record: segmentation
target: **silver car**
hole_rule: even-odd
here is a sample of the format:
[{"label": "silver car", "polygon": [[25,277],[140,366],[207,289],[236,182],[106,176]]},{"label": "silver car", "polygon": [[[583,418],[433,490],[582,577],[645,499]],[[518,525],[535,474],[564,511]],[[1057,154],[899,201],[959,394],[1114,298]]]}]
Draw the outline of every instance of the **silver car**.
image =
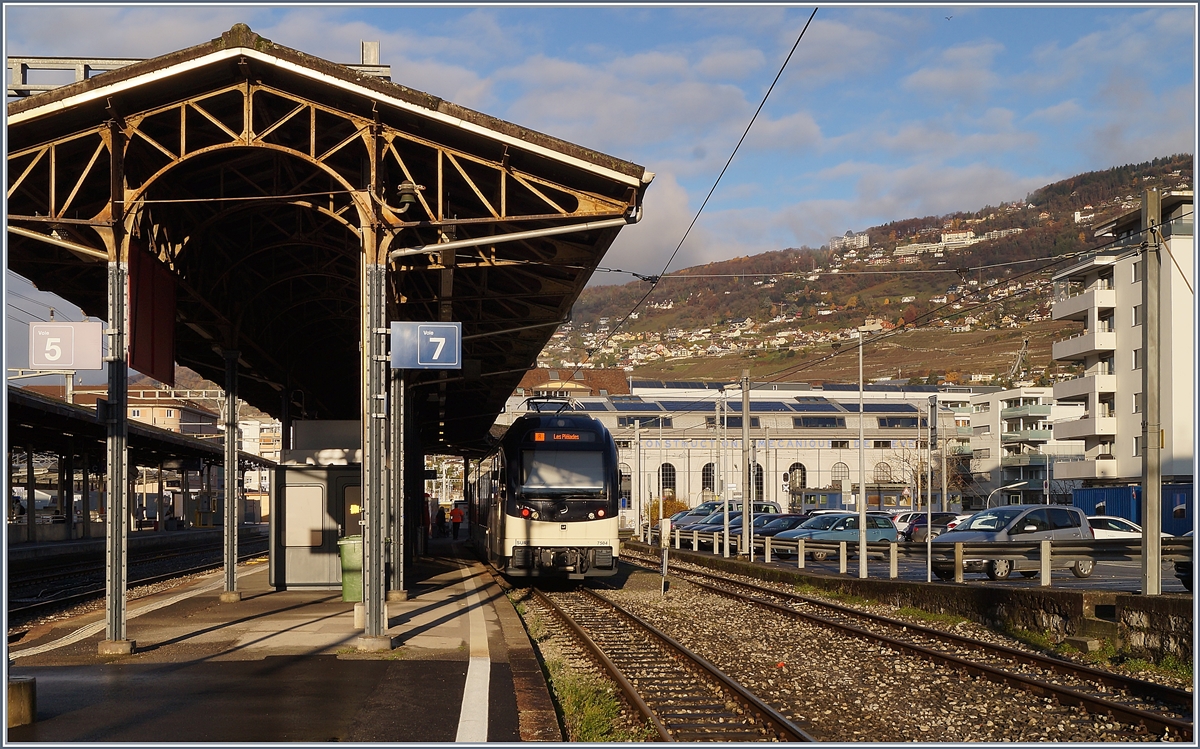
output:
[{"label": "silver car", "polygon": [[[1081,509],[1072,506],[1054,505],[1010,505],[981,511],[932,540],[932,544],[940,544],[1018,541],[1037,542],[1044,539],[1057,540],[1092,540],[1093,534],[1085,514]],[[964,558],[964,572],[984,572],[993,580],[1006,579],[1014,569],[1025,577],[1035,577],[1041,568],[1038,560],[1014,559],[986,560]],[[1057,569],[1069,569],[1076,577],[1085,578],[1092,574],[1094,565],[1093,561],[1082,561],[1070,563],[1051,561]],[[953,561],[943,559],[933,561],[934,572],[942,580],[951,579],[954,574]]]}]

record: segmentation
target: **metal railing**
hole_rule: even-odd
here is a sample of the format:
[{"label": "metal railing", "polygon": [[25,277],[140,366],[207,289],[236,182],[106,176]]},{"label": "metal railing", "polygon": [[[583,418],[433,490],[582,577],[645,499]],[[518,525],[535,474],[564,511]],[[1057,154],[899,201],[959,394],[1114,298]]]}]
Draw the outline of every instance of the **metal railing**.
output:
[{"label": "metal railing", "polygon": [[[1035,541],[934,543],[929,547],[923,542],[868,542],[867,556],[881,556],[889,561],[889,578],[898,578],[898,561],[900,557],[925,559],[928,550],[935,568],[952,571],[955,582],[962,582],[965,563],[975,561],[1009,560],[1036,563],[1041,586],[1051,586],[1051,570],[1079,562],[1141,562],[1141,541],[1137,539],[1046,540]],[[803,569],[810,554],[817,562],[833,556],[839,560],[839,572],[846,573],[848,556],[857,553],[857,541],[782,540],[771,537],[755,537],[753,555],[769,562],[795,558],[797,569]],[[705,551],[724,556],[750,556],[743,548],[744,539],[739,529],[727,535],[722,531],[708,533],[673,529],[669,538],[672,548]],[[1161,559],[1165,562],[1193,560],[1195,539],[1187,537],[1163,537],[1161,541]],[[660,545],[660,531],[654,528],[644,528],[643,538],[653,545]]]}]

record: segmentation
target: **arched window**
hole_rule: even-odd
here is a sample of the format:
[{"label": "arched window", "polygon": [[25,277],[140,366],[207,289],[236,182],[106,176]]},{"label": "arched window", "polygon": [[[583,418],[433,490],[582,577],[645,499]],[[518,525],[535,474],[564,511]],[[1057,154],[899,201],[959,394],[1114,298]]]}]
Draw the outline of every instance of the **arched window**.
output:
[{"label": "arched window", "polygon": [[674,499],[676,488],[676,469],[671,463],[665,463],[660,466],[660,483],[661,493],[664,499]]},{"label": "arched window", "polygon": [[798,488],[800,489],[807,488],[807,472],[805,466],[800,463],[793,463],[788,469],[787,478],[785,482],[790,488]]},{"label": "arched window", "polygon": [[838,462],[831,467],[831,487],[841,489],[844,481],[848,481],[850,476],[848,465],[843,462]]},{"label": "arched window", "polygon": [[706,463],[702,469],[702,490],[711,492],[715,491],[715,463]]},{"label": "arched window", "polygon": [[874,482],[879,483],[886,483],[892,481],[892,466],[884,461],[876,464],[874,471]]},{"label": "arched window", "polygon": [[764,481],[765,473],[762,465],[756,463],[754,470],[754,501],[764,501],[765,497],[765,490]]},{"label": "arched window", "polygon": [[622,498],[631,498],[632,480],[631,470],[628,464],[622,463],[619,466],[619,493]]}]

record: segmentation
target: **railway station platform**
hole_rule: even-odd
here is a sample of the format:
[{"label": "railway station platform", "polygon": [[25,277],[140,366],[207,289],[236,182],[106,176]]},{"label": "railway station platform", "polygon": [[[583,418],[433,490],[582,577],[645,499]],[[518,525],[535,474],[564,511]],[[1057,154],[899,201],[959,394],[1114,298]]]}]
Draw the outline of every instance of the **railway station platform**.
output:
[{"label": "railway station platform", "polygon": [[411,571],[408,600],[388,603],[388,631],[395,649],[382,652],[358,651],[353,602],[342,602],[340,590],[276,591],[268,585],[266,561],[238,566],[239,603],[222,603],[223,577],[219,571],[186,586],[129,602],[127,636],[137,644],[132,656],[99,656],[96,645],[104,636],[103,610],[37,627],[8,645],[9,677],[30,676],[36,678],[37,721],[7,729],[7,743],[152,742],[470,742],[561,741],[560,731],[540,668],[519,617],[497,583],[460,540],[435,538]]}]

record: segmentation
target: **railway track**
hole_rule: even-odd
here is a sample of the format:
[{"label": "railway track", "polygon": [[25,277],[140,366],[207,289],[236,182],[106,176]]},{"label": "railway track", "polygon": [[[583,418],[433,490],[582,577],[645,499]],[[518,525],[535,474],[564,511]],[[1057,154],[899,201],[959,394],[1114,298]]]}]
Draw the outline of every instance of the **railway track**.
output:
[{"label": "railway track", "polygon": [[591,590],[583,588],[568,592],[531,591],[534,600],[570,629],[574,640],[605,668],[621,688],[628,700],[656,730],[661,740],[694,742],[813,741],[812,737],[728,676],[648,623]]},{"label": "railway track", "polygon": [[[815,623],[934,662],[1057,700],[1061,704],[1081,706],[1091,713],[1110,715],[1115,719],[1158,735],[1170,734],[1184,741],[1193,741],[1192,695],[1186,691],[1005,646],[983,642],[951,633],[885,617],[827,601],[673,566],[671,573],[704,590]],[[623,554],[622,561],[658,571],[662,568],[650,560],[634,560]]]},{"label": "railway track", "polygon": [[[81,586],[66,589],[62,594],[33,600],[10,597],[8,611],[10,621],[25,620],[50,612],[104,598],[106,594],[101,569],[100,583],[86,582]],[[175,578],[211,571],[224,565],[222,558],[183,568],[178,568],[159,573],[139,573],[132,568],[127,587],[150,585],[168,581]],[[243,546],[250,547],[239,554],[238,561],[243,562],[266,554],[266,540],[249,539]],[[147,562],[160,562],[197,555],[197,550],[191,549],[172,554],[158,555],[151,560],[140,560]],[[52,580],[62,579],[60,575],[53,575]],[[83,586],[84,590],[73,590]]]}]

